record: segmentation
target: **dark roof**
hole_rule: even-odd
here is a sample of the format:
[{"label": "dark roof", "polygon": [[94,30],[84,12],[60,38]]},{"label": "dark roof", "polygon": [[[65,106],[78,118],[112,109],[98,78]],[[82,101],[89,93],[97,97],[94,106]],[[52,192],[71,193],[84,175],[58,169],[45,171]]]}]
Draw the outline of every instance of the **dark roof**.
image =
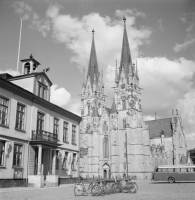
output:
[{"label": "dark roof", "polygon": [[2,73],[1,75],[0,73],[0,77],[5,79],[6,80],[13,77],[13,76],[8,73]]},{"label": "dark roof", "polygon": [[21,87],[20,87],[9,81],[7,81],[4,79],[0,77],[0,87],[12,92],[29,100],[43,106],[44,107],[54,111],[64,116],[68,116],[70,119],[74,119],[74,120],[79,122],[81,121],[81,117],[73,113],[58,106],[50,102],[45,100],[26,90]]},{"label": "dark roof", "polygon": [[149,134],[150,138],[154,138],[161,137],[161,133],[162,135],[164,132],[164,137],[172,137],[172,126],[171,122],[172,118],[166,118],[164,119],[159,119],[150,121],[146,121],[144,122],[148,125],[149,129]]}]

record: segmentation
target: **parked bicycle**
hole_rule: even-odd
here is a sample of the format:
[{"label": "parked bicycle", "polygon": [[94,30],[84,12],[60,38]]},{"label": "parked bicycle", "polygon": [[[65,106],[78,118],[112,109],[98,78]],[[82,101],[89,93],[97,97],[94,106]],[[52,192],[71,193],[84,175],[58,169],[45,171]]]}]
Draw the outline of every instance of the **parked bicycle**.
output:
[{"label": "parked bicycle", "polygon": [[96,195],[100,193],[99,185],[99,181],[98,180],[93,183],[90,183],[87,189],[86,188],[83,182],[78,182],[76,185],[75,183],[74,192],[75,196],[82,196],[92,194],[92,195]]},{"label": "parked bicycle", "polygon": [[124,192],[126,193],[130,192],[128,193],[136,193],[138,191],[138,187],[136,183],[137,182],[131,182],[131,179],[125,179],[125,183],[121,183],[124,181],[121,179],[120,180],[116,180],[116,181],[112,186],[113,191],[116,193]]}]

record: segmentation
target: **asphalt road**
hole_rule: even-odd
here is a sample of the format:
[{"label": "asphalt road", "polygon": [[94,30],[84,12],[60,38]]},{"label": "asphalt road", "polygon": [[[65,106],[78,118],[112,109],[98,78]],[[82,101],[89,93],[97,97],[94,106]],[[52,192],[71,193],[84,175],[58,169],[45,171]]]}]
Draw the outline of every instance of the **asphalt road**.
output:
[{"label": "asphalt road", "polygon": [[120,199],[121,200],[143,200],[141,199],[148,200],[170,200],[168,199],[175,200],[191,200],[195,199],[195,183],[173,183],[175,184],[153,182],[145,180],[136,180],[139,188],[138,192],[135,194],[123,193],[113,194],[101,196],[78,196],[74,197],[74,185],[66,185],[58,187],[52,188],[43,188],[39,189],[31,188],[6,188],[0,189],[0,200],[73,200],[89,200],[93,199],[116,200]]}]

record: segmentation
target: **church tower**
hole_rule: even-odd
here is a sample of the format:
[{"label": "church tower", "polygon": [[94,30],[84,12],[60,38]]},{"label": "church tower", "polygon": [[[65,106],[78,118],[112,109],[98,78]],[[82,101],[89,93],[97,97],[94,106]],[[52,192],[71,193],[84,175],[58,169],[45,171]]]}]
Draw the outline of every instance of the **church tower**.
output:
[{"label": "church tower", "polygon": [[81,113],[82,121],[80,125],[80,140],[81,146],[80,151],[81,149],[80,169],[80,173],[84,172],[88,175],[92,174],[97,175],[99,164],[99,133],[98,129],[100,126],[100,121],[102,114],[102,112],[105,107],[104,82],[103,84],[103,70],[100,74],[98,67],[94,37],[95,30],[92,30],[92,42],[90,56],[88,69],[86,77],[84,72],[81,99]]},{"label": "church tower", "polygon": [[[114,156],[112,156],[112,172],[116,172],[115,175],[120,174],[135,175],[139,178],[144,178],[149,176],[150,166],[150,158],[149,132],[147,127],[144,122],[142,114],[141,105],[141,92],[139,86],[139,78],[138,74],[137,63],[133,63],[132,61],[128,39],[126,27],[126,17],[123,18],[124,24],[124,29],[122,47],[120,65],[116,67],[115,81],[116,85],[114,89],[114,97],[112,109],[115,107],[115,116],[111,112],[110,118],[112,124],[111,134],[113,144],[111,148]],[[114,129],[115,124],[117,124],[117,128]]]},{"label": "church tower", "polygon": [[99,72],[94,39],[94,29],[92,32],[92,42],[88,70],[82,86],[81,105],[81,113],[82,121],[80,125],[80,175],[84,177],[87,176],[91,177],[99,175],[104,178],[108,178],[114,176],[135,175],[139,178],[149,178],[151,174],[149,135],[148,127],[144,124],[141,107],[141,94],[139,86],[139,79],[137,65],[132,62],[128,39],[126,27],[126,20],[124,17],[124,31],[123,36],[121,58],[119,66],[116,65],[114,96],[111,109],[106,107],[104,91],[103,74]]}]

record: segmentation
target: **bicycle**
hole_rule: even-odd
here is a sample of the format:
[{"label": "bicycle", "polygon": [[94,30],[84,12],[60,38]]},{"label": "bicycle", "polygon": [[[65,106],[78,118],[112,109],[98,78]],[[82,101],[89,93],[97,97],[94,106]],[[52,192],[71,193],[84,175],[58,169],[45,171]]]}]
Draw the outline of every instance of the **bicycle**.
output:
[{"label": "bicycle", "polygon": [[75,184],[74,191],[75,196],[82,196],[91,194],[94,195],[95,195],[100,192],[98,190],[99,188],[97,187],[99,183],[97,180],[96,182],[92,183],[91,182],[86,190],[84,183],[82,182],[77,182],[79,183]]},{"label": "bicycle", "polygon": [[129,193],[127,192],[132,193],[136,193],[138,189],[138,187],[136,183],[135,182],[131,182],[131,179],[126,179],[125,182],[126,182],[124,186],[124,184],[122,184],[122,179],[120,180],[116,180],[116,181],[112,186],[113,191],[118,193],[122,192]]}]

